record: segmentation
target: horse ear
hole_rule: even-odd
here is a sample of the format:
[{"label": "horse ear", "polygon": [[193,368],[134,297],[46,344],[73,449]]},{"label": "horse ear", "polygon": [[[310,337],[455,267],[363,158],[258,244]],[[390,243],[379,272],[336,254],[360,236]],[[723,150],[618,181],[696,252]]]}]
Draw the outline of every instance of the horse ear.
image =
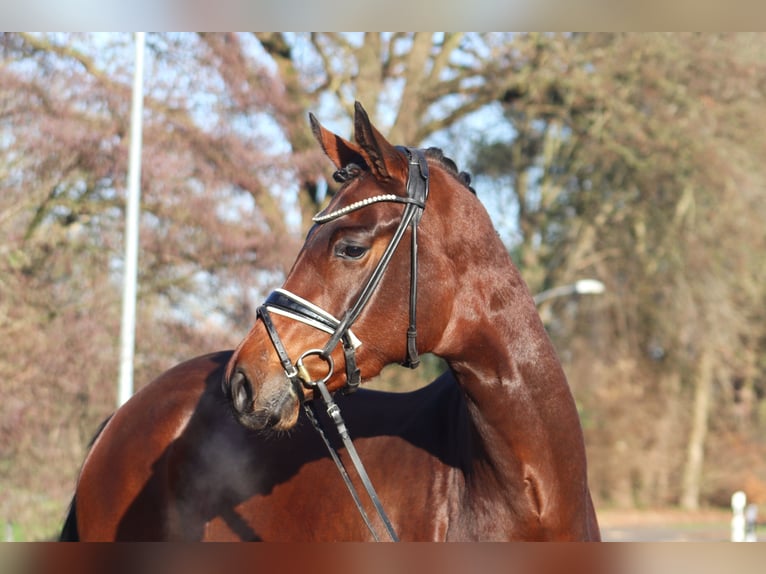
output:
[{"label": "horse ear", "polygon": [[318,142],[327,156],[333,163],[337,169],[341,169],[351,163],[363,166],[365,162],[360,149],[356,144],[348,141],[324,128],[313,114],[309,112],[309,116],[312,132]]},{"label": "horse ear", "polygon": [[355,104],[355,138],[360,147],[363,155],[374,176],[379,179],[405,178],[407,170],[407,161],[399,151],[391,144],[385,138],[372,124],[367,113],[358,101]]}]

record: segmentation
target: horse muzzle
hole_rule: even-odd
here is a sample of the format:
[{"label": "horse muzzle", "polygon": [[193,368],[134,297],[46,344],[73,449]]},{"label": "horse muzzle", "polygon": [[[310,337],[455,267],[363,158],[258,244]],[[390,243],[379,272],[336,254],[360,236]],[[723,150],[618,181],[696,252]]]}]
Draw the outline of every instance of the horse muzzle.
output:
[{"label": "horse muzzle", "polygon": [[303,401],[302,390],[289,383],[289,379],[279,374],[262,384],[256,394],[250,378],[244,369],[237,367],[228,380],[224,382],[224,389],[227,394],[234,413],[238,421],[244,426],[253,430],[271,429],[276,430],[287,430],[293,427],[297,421],[300,405]]}]

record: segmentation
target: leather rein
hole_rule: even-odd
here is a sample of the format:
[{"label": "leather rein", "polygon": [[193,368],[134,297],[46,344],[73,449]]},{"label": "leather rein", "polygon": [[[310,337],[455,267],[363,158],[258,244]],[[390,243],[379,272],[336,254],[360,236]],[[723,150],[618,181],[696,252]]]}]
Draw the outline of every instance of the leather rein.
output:
[{"label": "leather rein", "polygon": [[[300,398],[307,416],[323,440],[343,479],[367,527],[376,541],[380,539],[340,458],[328,438],[315,411],[315,401],[306,402],[303,387],[311,389],[323,400],[328,415],[335,425],[338,433],[370,498],[392,541],[398,541],[398,537],[378,498],[377,494],[357,453],[338,407],[327,388],[326,383],[334,373],[334,363],[330,353],[341,343],[345,361],[346,383],[342,391],[345,395],[355,391],[361,383],[361,375],[356,363],[355,350],[361,343],[350,329],[374,293],[408,227],[411,229],[411,259],[409,325],[407,331],[407,356],[402,365],[412,368],[418,367],[419,362],[416,325],[418,260],[417,230],[429,191],[429,173],[425,155],[422,149],[397,147],[408,155],[407,197],[390,194],[374,196],[328,213],[315,216],[313,220],[318,226],[378,202],[404,203],[405,207],[400,223],[372,273],[352,306],[338,319],[319,307],[284,289],[278,289],[272,292],[257,310],[257,316],[262,320],[285,373]],[[288,317],[328,333],[330,337],[324,347],[306,350],[293,363],[273,324],[271,313]],[[312,380],[304,364],[304,359],[314,354],[328,365],[328,373],[322,379]]]}]

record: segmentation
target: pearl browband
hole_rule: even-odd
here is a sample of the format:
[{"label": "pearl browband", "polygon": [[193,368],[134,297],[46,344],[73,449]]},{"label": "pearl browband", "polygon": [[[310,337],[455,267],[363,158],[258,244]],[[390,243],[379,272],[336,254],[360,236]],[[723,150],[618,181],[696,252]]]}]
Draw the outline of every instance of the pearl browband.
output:
[{"label": "pearl browband", "polygon": [[403,197],[393,194],[383,194],[361,200],[348,205],[326,214],[318,214],[311,219],[316,223],[321,224],[336,219],[354,211],[375,203],[381,202],[414,203],[423,208],[423,203],[408,197]]}]

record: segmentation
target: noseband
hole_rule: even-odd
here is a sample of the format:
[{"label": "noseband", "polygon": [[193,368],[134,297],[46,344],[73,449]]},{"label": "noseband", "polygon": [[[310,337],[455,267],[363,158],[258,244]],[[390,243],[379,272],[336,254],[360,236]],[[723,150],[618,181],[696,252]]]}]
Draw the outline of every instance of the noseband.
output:
[{"label": "noseband", "polygon": [[[409,323],[407,331],[407,356],[402,365],[415,369],[419,363],[416,328],[418,259],[417,231],[429,190],[429,172],[425,154],[422,149],[398,147],[408,158],[407,197],[390,194],[380,195],[365,199],[328,213],[315,216],[313,220],[318,226],[373,204],[383,202],[403,203],[405,207],[400,223],[372,273],[352,306],[338,319],[323,309],[284,289],[278,289],[271,293],[257,311],[257,315],[263,322],[286,375],[304,405],[304,409],[327,446],[373,537],[379,539],[337,454],[332,447],[315,415],[305,403],[304,386],[317,391],[326,404],[328,414],[334,422],[365,487],[392,540],[399,540],[380,503],[354,447],[337,406],[325,385],[335,371],[331,353],[340,342],[345,356],[346,383],[342,391],[349,394],[359,387],[361,378],[355,357],[355,350],[361,343],[350,329],[374,293],[408,227],[411,228],[411,255]],[[293,363],[273,324],[271,313],[282,315],[328,333],[330,338],[322,349],[308,349]],[[304,358],[315,354],[328,365],[328,373],[321,379],[313,381],[303,365]]]}]

